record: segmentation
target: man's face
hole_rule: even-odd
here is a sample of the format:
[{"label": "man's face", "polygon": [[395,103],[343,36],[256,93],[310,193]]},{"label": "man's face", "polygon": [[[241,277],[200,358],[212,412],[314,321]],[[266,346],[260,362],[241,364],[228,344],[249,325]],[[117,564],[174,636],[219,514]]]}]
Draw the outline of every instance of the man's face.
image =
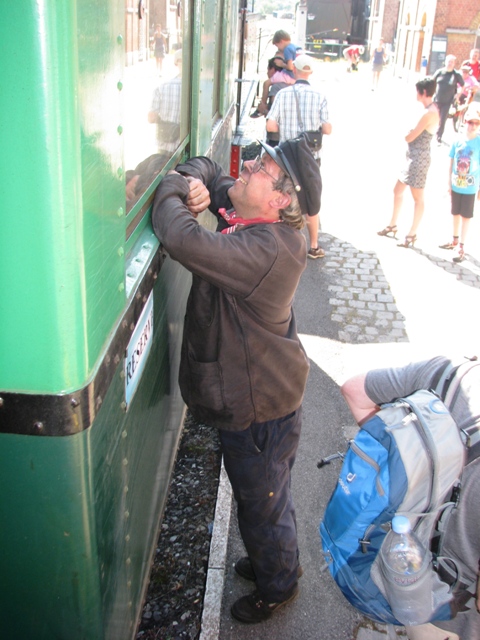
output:
[{"label": "man's face", "polygon": [[282,171],[269,155],[266,153],[254,160],[245,161],[239,177],[229,190],[229,196],[234,206],[237,213],[246,219],[264,216],[271,211],[269,204],[275,197],[279,195],[279,192],[274,190],[274,185],[281,176]]},{"label": "man's face", "polygon": [[446,59],[446,66],[449,71],[453,70],[453,69],[455,65],[456,57],[454,56],[447,56]]},{"label": "man's face", "polygon": [[471,53],[471,60],[474,61],[478,61],[480,56],[480,52],[478,49],[474,49]]}]

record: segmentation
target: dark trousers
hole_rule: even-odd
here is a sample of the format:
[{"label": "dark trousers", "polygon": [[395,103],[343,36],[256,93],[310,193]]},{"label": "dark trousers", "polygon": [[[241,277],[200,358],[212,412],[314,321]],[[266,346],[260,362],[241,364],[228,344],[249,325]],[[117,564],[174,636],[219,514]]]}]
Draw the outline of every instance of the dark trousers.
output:
[{"label": "dark trousers", "polygon": [[437,140],[441,140],[443,135],[449,111],[451,104],[451,102],[447,103],[437,103],[439,110],[439,115],[440,117],[439,124],[436,135],[437,136]]},{"label": "dark trousers", "polygon": [[301,408],[286,417],[262,423],[253,423],[248,429],[238,432],[220,431],[225,466],[237,504],[237,510],[240,532],[257,579],[256,586],[263,599],[269,602],[281,602],[289,598],[297,584],[298,552],[295,512],[290,487],[291,475],[301,431]]}]

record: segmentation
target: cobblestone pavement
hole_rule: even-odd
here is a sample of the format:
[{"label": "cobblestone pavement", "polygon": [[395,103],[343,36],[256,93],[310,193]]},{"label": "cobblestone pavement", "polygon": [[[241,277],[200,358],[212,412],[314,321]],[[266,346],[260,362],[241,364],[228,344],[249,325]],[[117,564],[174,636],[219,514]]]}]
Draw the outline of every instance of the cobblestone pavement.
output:
[{"label": "cobblestone pavement", "polygon": [[331,320],[339,324],[338,337],[340,341],[361,343],[374,342],[400,342],[408,340],[404,322],[405,318],[398,310],[388,282],[382,269],[378,258],[374,252],[360,252],[350,243],[322,234],[322,244],[326,251],[324,267],[325,272],[335,278],[335,283],[328,286],[330,294],[329,303],[332,307]]},{"label": "cobblestone pavement", "polygon": [[[382,267],[381,261],[376,251],[363,251],[346,241],[327,234],[321,234],[321,243],[327,253],[322,267],[325,274],[330,276],[332,283],[328,285],[329,301],[331,308],[330,320],[338,324],[338,339],[343,342],[354,343],[380,343],[405,342],[409,340],[405,324],[405,317],[398,308],[393,292]],[[410,249],[420,257],[424,258],[441,271],[451,276],[461,284],[480,290],[480,262],[470,255],[465,262],[458,264],[450,261],[454,254],[450,252],[445,252],[451,259],[444,258],[423,249]]]}]

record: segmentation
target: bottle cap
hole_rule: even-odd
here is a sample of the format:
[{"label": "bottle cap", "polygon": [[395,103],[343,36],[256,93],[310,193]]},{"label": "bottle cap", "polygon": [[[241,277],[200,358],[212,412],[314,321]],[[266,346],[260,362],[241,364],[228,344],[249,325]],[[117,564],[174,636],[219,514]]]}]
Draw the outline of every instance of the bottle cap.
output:
[{"label": "bottle cap", "polygon": [[406,516],[394,516],[392,520],[392,528],[394,532],[399,533],[406,533],[410,532],[411,528],[411,524]]}]

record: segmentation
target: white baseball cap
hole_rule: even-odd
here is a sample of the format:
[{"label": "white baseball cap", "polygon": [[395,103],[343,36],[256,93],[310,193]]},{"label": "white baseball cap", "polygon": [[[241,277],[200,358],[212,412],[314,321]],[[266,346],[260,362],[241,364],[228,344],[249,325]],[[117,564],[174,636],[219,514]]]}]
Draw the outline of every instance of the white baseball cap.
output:
[{"label": "white baseball cap", "polygon": [[301,54],[294,59],[294,64],[297,70],[304,72],[313,72],[313,59],[309,56],[305,54]]}]

